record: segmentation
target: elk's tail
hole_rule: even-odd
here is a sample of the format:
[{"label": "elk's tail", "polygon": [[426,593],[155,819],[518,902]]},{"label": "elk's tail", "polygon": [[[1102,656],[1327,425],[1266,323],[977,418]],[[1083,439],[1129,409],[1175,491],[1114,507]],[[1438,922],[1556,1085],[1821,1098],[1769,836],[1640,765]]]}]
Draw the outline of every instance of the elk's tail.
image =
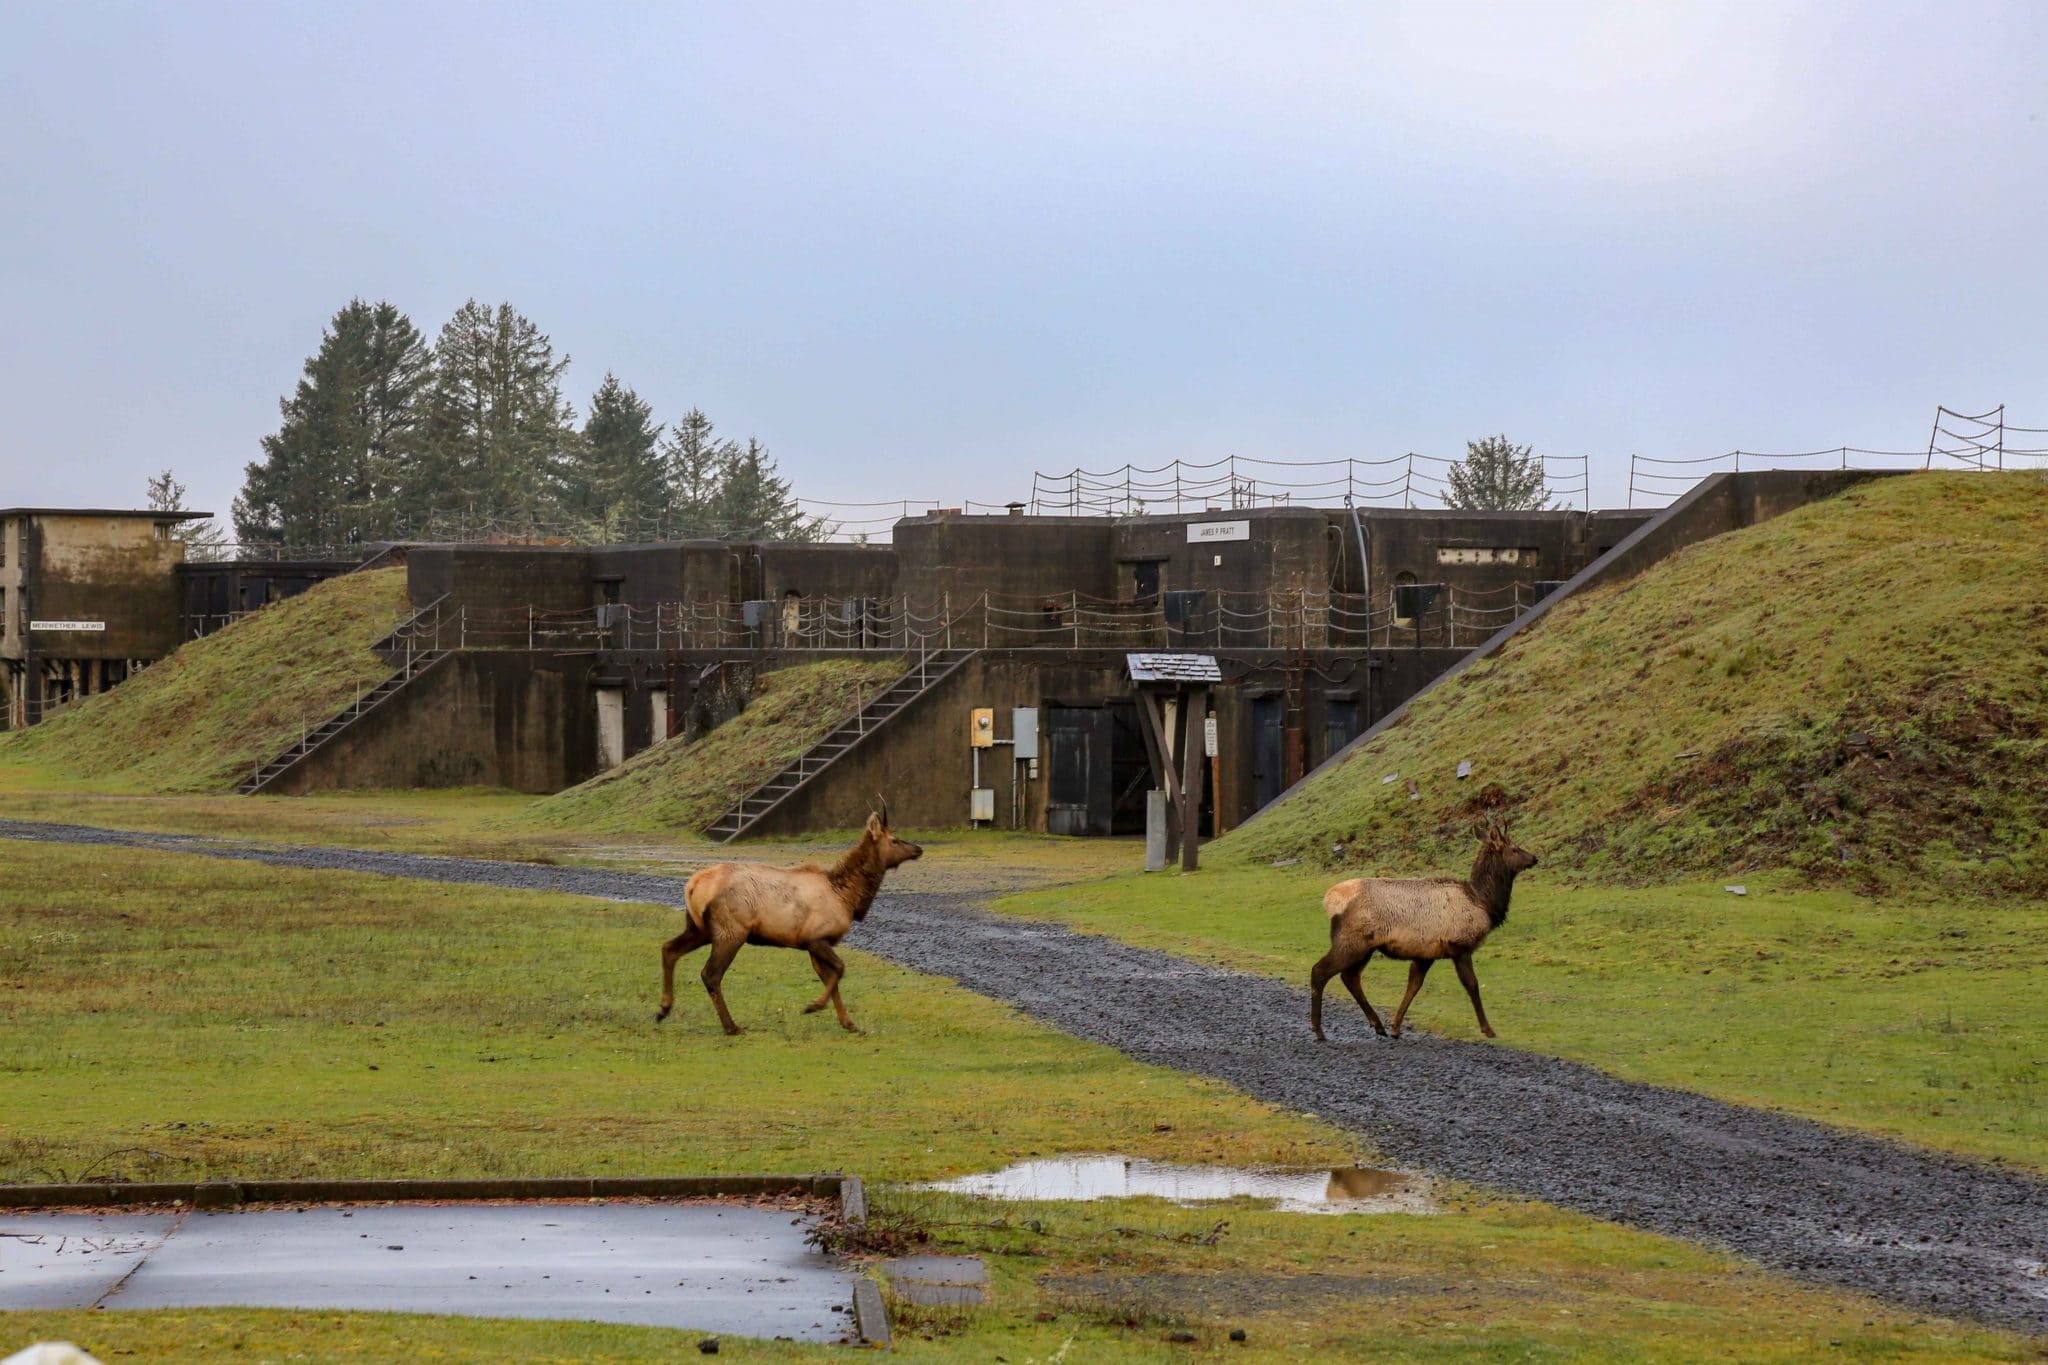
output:
[{"label": "elk's tail", "polygon": [[727,865],[719,864],[701,870],[691,876],[685,885],[686,914],[691,925],[700,929],[706,928],[706,916],[708,909],[726,881]]}]

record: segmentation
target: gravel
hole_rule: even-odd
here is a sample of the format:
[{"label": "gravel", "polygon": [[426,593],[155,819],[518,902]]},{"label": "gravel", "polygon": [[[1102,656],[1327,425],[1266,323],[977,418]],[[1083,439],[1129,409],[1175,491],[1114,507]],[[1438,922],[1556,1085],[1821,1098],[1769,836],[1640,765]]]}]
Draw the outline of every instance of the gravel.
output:
[{"label": "gravel", "polygon": [[[1213,1077],[1269,1102],[1316,1115],[1366,1138],[1390,1161],[1679,1237],[1721,1245],[1773,1268],[1934,1313],[2048,1334],[2048,1180],[2023,1172],[1843,1132],[1804,1120],[1613,1078],[1585,1067],[1503,1047],[1416,1035],[1380,1040],[1341,993],[1326,1002],[1327,1045],[1307,1032],[1306,970],[1314,945],[1304,945],[1303,984],[1286,985],[978,908],[966,894],[886,894],[848,945],[1009,1003],[1047,1024],[1149,1063]],[[332,848],[267,845],[0,820],[0,837],[117,845],[653,904],[680,905],[681,878]]]}]

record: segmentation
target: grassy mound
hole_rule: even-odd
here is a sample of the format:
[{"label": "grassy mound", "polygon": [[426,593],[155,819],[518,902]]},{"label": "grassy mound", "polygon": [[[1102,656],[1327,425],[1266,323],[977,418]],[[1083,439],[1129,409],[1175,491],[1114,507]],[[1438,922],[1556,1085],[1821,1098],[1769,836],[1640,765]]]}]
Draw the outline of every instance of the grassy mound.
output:
[{"label": "grassy mound", "polygon": [[320,723],[392,671],[370,648],[408,611],[405,570],[394,568],[344,575],[233,623],[221,631],[188,644],[111,691],[89,699],[0,745],[0,759],[38,766],[53,775],[149,793],[225,790],[297,739],[303,725]]},{"label": "grassy mound", "polygon": [[[1552,868],[1626,884],[1781,867],[1821,882],[2048,895],[2048,603],[2048,476],[1922,474],[1878,481],[1772,521],[1689,548],[1634,580],[1576,596],[1499,654],[1417,702],[1404,721],[1219,846],[1244,856],[1395,868],[1464,866],[1475,816],[1498,809]],[[1474,762],[1471,780],[1454,778],[1462,759]]]},{"label": "grassy mound", "polygon": [[747,709],[691,744],[677,738],[655,746],[610,772],[536,803],[520,823],[601,833],[664,832],[702,829],[780,768],[820,740],[866,700],[887,687],[904,671],[901,661],[870,662],[835,660],[764,673]]}]

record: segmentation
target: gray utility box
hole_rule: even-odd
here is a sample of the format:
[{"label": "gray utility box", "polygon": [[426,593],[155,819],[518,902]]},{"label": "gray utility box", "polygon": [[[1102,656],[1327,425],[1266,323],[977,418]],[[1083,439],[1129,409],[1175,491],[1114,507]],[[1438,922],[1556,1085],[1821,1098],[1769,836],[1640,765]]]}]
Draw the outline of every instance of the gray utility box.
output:
[{"label": "gray utility box", "polygon": [[1020,760],[1036,760],[1039,756],[1039,710],[1034,707],[1013,707],[1012,731],[1013,743],[1013,758]]}]

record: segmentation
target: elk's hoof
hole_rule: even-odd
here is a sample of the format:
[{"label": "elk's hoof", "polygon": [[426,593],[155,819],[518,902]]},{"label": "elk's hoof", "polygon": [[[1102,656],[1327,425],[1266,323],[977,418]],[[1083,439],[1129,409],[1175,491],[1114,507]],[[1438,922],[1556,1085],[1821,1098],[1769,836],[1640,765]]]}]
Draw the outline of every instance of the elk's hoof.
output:
[{"label": "elk's hoof", "polygon": [[1496,1032],[1491,1027],[1486,1027],[1481,1030],[1485,1037],[1491,1039],[1497,1037]]},{"label": "elk's hoof", "polygon": [[664,1007],[659,1008],[655,1016],[655,1022],[659,1023],[665,1020],[671,1012],[671,1007]]},{"label": "elk's hoof", "polygon": [[819,1012],[824,1006],[819,1003],[814,1003],[804,1006],[801,1012],[807,1015]]}]

